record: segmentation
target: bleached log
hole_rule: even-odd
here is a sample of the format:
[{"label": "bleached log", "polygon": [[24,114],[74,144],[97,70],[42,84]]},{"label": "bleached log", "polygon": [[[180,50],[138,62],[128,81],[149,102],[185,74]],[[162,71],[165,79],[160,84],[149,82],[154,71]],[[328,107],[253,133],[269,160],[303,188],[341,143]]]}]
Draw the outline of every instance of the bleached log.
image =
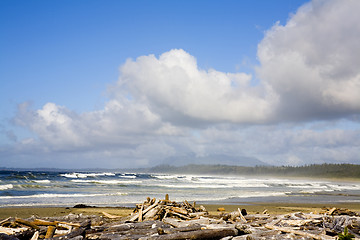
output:
[{"label": "bleached log", "polygon": [[274,225],[268,224],[264,226],[265,227],[272,230],[278,230],[282,232],[289,233],[294,233],[292,234],[308,237],[319,240],[332,240],[335,238],[322,234],[314,234],[303,231],[297,230],[292,229],[294,228],[288,227],[279,227]]},{"label": "bleached log", "polygon": [[162,235],[145,237],[139,238],[139,240],[175,240],[196,239],[218,239],[229,236],[236,236],[238,232],[236,229],[232,228],[226,228],[224,229],[209,229],[201,230],[186,232],[179,232],[170,234],[166,234]]},{"label": "bleached log", "polygon": [[170,210],[177,213],[184,215],[187,215],[188,213],[189,212],[185,209],[177,207],[171,207]]},{"label": "bleached log", "polygon": [[55,231],[53,237],[56,237],[66,235],[70,233],[72,231],[67,230],[63,230],[55,229]]},{"label": "bleached log", "polygon": [[126,231],[131,229],[131,227],[132,229],[134,225],[130,223],[123,223],[125,224],[121,224],[113,225],[107,228],[108,233],[109,232],[120,231]]},{"label": "bleached log", "polygon": [[330,215],[331,215],[338,209],[334,207],[335,208],[330,209],[327,214]]},{"label": "bleached log", "polygon": [[238,208],[239,216],[242,222],[247,223],[247,221],[244,217],[240,209],[241,208]]},{"label": "bleached log", "polygon": [[178,232],[186,232],[190,231],[201,230],[202,228],[202,226],[198,224],[194,224],[196,225],[186,226],[188,227],[171,228],[158,228],[158,233],[159,235],[164,234],[170,234]]},{"label": "bleached log", "polygon": [[[155,203],[148,207],[144,210],[142,210],[144,205],[145,204],[142,204],[138,213],[134,213],[129,220],[130,221],[135,221],[139,219],[140,223],[142,221],[143,217],[143,214],[145,214],[152,209],[158,205],[160,201],[158,199]],[[141,221],[140,220],[141,218]]]},{"label": "bleached log", "polygon": [[64,228],[71,231],[73,227],[73,226],[66,224],[62,223],[58,223],[57,226],[58,227]]},{"label": "bleached log", "polygon": [[156,207],[152,209],[146,213],[143,217],[145,220],[149,219],[153,219],[156,215],[157,214],[161,211],[162,208],[160,207]]},{"label": "bleached log", "polygon": [[0,225],[1,225],[6,222],[12,219],[12,217],[9,217],[0,221]]},{"label": "bleached log", "polygon": [[208,215],[208,212],[196,212],[194,213],[189,213],[189,216],[192,218],[201,218],[199,217],[204,216]]},{"label": "bleached log", "polygon": [[217,229],[232,228],[236,228],[236,224],[208,224],[210,225],[206,225],[201,228],[203,229]]},{"label": "bleached log", "polygon": [[76,223],[72,223],[60,221],[55,223],[68,225],[70,226],[75,227],[81,227],[81,224]]},{"label": "bleached log", "polygon": [[177,228],[182,227],[184,227],[189,226],[184,222],[174,218],[163,218],[162,222],[163,221],[166,224],[168,224],[172,226]]},{"label": "bleached log", "polygon": [[240,240],[257,239],[281,239],[283,238],[276,236],[281,234],[281,231],[273,230],[267,230],[265,231],[258,231],[255,233],[253,233],[242,235],[239,233],[240,236],[233,237],[232,240]]},{"label": "bleached log", "polygon": [[192,218],[188,217],[185,215],[175,212],[171,210],[168,210],[168,214],[169,213],[182,219],[188,220]]},{"label": "bleached log", "polygon": [[139,214],[138,213],[134,213],[130,218],[130,219],[128,220],[132,222],[137,220],[139,216]]},{"label": "bleached log", "polygon": [[[211,222],[209,218],[203,218],[191,220],[185,221],[181,221],[177,219],[173,218],[164,218],[163,221],[165,223],[171,225],[175,227],[185,227],[196,224],[205,225],[209,225]],[[217,220],[216,222],[218,222]]]},{"label": "bleached log", "polygon": [[141,222],[143,221],[143,212],[144,204],[143,204],[140,209],[139,212],[139,214],[138,221]]},{"label": "bleached log", "polygon": [[31,239],[29,240],[38,240],[39,236],[39,231],[36,231],[33,235]]},{"label": "bleached log", "polygon": [[0,233],[3,233],[8,235],[12,235],[16,233],[22,232],[28,230],[28,228],[13,228],[1,227],[0,225]]},{"label": "bleached log", "polygon": [[104,240],[107,239],[121,239],[125,237],[129,239],[134,238],[140,238],[136,236],[144,236],[148,235],[157,234],[158,232],[158,230],[156,229],[150,228],[148,229],[131,229],[128,231],[121,232],[117,232],[109,233],[105,232],[99,236],[99,238]]},{"label": "bleached log", "polygon": [[291,226],[302,226],[312,222],[315,222],[311,219],[307,219],[305,220],[282,220],[281,223],[284,224]]},{"label": "bleached log", "polygon": [[156,202],[150,206],[146,208],[143,212],[143,214],[145,214],[149,211],[154,208],[158,205],[160,201],[158,200],[156,200]]},{"label": "bleached log", "polygon": [[243,217],[247,220],[262,219],[266,219],[270,218],[270,215],[268,214],[249,214]]},{"label": "bleached log", "polygon": [[113,215],[106,212],[102,212],[103,215],[108,218],[113,219],[121,218],[121,216]]},{"label": "bleached log", "polygon": [[107,228],[107,232],[115,232],[128,231],[131,229],[144,229],[160,227],[164,227],[165,224],[163,222],[159,221],[143,221],[145,222],[128,223],[124,223],[120,224],[112,225]]}]

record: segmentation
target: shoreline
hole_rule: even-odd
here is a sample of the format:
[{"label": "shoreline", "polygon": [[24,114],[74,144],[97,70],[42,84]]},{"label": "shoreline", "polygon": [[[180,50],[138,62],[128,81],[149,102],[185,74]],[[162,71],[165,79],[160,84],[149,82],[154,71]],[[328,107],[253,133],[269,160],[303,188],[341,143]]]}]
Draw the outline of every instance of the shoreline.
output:
[{"label": "shoreline", "polygon": [[[250,214],[261,213],[265,211],[270,214],[284,214],[298,212],[311,213],[319,213],[325,208],[345,208],[356,212],[360,212],[360,203],[335,203],[331,204],[315,203],[295,203],[273,202],[253,202],[251,203],[240,203],[234,204],[230,203],[210,204],[196,204],[199,205],[203,205],[210,214],[217,215],[222,213],[216,210],[219,208],[224,208],[226,212],[231,212],[237,210],[238,208],[245,209]],[[104,216],[103,212],[110,213],[108,214],[124,217],[130,215],[133,211],[135,207],[89,207],[85,208],[63,207],[0,207],[0,220],[10,217],[27,218],[34,216],[41,218],[48,217],[55,217],[64,216],[70,214],[99,215]]]}]

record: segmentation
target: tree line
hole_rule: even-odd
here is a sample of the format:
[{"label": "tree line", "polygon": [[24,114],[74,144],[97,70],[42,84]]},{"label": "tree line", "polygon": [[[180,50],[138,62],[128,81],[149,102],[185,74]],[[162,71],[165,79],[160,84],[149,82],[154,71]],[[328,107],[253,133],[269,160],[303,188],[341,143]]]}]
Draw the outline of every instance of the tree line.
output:
[{"label": "tree line", "polygon": [[299,177],[345,178],[349,178],[360,179],[360,165],[350,164],[331,164],[325,163],[323,164],[315,164],[300,166],[265,166],[245,167],[241,166],[219,165],[199,165],[193,164],[182,166],[161,165],[148,169],[149,172],[160,173],[172,173],[195,174],[206,174],[229,175],[249,175],[272,176]]}]

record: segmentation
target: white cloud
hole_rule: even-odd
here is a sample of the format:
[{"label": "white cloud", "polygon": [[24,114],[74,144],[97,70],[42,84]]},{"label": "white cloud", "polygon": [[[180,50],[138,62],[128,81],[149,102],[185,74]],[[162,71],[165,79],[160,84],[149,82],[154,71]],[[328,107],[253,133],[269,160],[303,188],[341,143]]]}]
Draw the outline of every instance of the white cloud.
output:
[{"label": "white cloud", "polygon": [[116,100],[111,100],[106,105],[103,110],[78,114],[67,109],[67,108],[51,103],[45,104],[42,109],[32,111],[27,104],[20,105],[18,115],[16,119],[17,123],[22,125],[34,132],[42,143],[49,148],[53,150],[86,149],[107,147],[115,146],[134,147],[147,142],[149,138],[171,135],[181,135],[183,132],[176,127],[161,121],[160,117],[152,113],[147,106],[138,104],[122,103]]},{"label": "white cloud", "polygon": [[120,68],[120,77],[117,88],[123,91],[129,91],[132,97],[151,107],[152,110],[161,115],[164,119],[176,122],[180,119],[199,121],[218,122],[237,122],[258,123],[263,122],[271,116],[271,111],[272,105],[276,102],[276,98],[266,86],[257,86],[255,87],[250,85],[251,76],[244,73],[224,73],[211,69],[207,71],[198,68],[195,58],[183,50],[174,49],[163,54],[157,59],[154,55],[138,57],[135,61],[129,60]]},{"label": "white cloud", "polygon": [[260,78],[271,86],[280,98],[280,104],[276,110],[278,114],[278,119],[293,120],[306,120],[342,117],[360,113],[360,71],[359,67],[360,59],[360,48],[358,42],[360,38],[360,29],[359,20],[360,2],[355,0],[344,1],[340,0],[329,1],[315,0],[300,8],[296,14],[292,16],[285,26],[277,24],[267,32],[265,37],[258,47],[258,57],[261,64],[257,70]]}]

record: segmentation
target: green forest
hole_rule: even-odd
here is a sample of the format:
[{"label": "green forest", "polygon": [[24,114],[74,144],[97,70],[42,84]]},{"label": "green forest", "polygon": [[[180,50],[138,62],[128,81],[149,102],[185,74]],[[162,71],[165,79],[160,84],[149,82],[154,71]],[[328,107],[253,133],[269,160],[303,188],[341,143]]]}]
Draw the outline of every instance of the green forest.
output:
[{"label": "green forest", "polygon": [[244,167],[240,166],[218,165],[197,165],[193,164],[184,166],[177,167],[169,165],[161,165],[148,169],[148,172],[159,173],[171,173],[194,174],[206,174],[229,175],[246,175],[269,176],[300,177],[332,178],[345,178],[360,179],[360,165],[348,164],[316,164],[301,166],[266,166]]}]

